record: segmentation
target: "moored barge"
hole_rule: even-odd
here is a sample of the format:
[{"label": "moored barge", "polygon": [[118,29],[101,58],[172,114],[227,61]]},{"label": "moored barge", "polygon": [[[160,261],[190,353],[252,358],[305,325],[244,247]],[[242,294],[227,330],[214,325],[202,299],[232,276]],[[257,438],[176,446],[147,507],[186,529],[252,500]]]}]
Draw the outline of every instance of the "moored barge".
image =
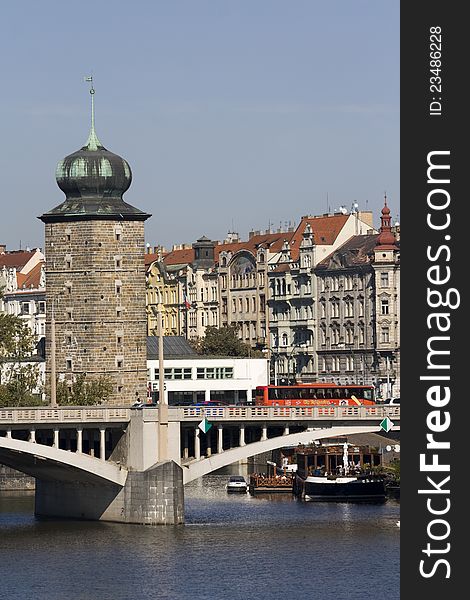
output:
[{"label": "moored barge", "polygon": [[346,443],[333,445],[299,448],[296,453],[298,466],[293,487],[294,494],[301,499],[307,501],[355,501],[382,502],[386,500],[385,477],[373,473],[373,466],[380,466],[380,454],[371,447],[356,447]]}]

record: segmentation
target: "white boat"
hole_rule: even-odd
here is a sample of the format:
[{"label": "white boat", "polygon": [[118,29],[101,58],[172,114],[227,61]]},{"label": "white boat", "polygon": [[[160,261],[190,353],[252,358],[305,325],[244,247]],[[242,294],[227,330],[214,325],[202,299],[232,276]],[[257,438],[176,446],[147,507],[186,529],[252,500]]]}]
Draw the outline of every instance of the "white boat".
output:
[{"label": "white boat", "polygon": [[248,489],[248,485],[244,477],[238,475],[230,476],[229,480],[226,485],[227,492],[232,493],[246,493]]}]

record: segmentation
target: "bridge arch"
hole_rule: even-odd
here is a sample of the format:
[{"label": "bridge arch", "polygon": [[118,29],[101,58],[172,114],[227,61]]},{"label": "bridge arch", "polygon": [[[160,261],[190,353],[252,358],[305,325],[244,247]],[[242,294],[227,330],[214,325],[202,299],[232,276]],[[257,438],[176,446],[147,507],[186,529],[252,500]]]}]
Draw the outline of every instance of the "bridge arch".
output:
[{"label": "bridge arch", "polygon": [[[297,433],[274,437],[234,448],[225,451],[200,460],[194,460],[188,463],[182,465],[183,469],[183,483],[186,484],[196,479],[235,462],[241,460],[246,459],[252,456],[294,444],[308,444],[314,440],[361,433],[371,433],[381,431],[380,425],[375,424],[363,426],[341,426],[328,428],[312,429]],[[391,428],[394,430],[399,430],[399,426]]]},{"label": "bridge arch", "polygon": [[41,444],[4,437],[0,437],[0,463],[39,479],[58,481],[70,481],[95,484],[112,484],[124,487],[127,477],[127,470],[114,463],[89,456],[85,454],[72,452]]}]

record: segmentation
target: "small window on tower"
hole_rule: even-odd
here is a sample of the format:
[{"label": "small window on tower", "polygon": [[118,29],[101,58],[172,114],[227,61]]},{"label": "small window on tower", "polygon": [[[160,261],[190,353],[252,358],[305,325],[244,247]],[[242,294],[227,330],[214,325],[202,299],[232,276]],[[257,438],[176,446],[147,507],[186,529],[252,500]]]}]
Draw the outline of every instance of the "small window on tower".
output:
[{"label": "small window on tower", "polygon": [[68,370],[72,370],[72,361],[71,359],[67,359],[66,362],[66,369]]},{"label": "small window on tower", "polygon": [[116,362],[117,368],[122,368],[123,366],[123,359],[117,359]]},{"label": "small window on tower", "polygon": [[117,317],[121,317],[122,315],[122,310],[121,308],[117,308],[116,311],[116,315]]}]

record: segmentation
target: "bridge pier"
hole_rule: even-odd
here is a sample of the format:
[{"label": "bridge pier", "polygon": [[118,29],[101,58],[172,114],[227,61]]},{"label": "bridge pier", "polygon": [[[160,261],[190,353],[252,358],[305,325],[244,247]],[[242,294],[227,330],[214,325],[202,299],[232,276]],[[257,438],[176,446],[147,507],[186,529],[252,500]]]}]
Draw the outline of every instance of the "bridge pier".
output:
[{"label": "bridge pier", "polygon": [[171,525],[184,523],[184,499],[182,469],[174,461],[166,461],[142,472],[129,472],[124,486],[110,483],[96,483],[84,481],[64,481],[36,479],[35,502],[35,514],[42,517],[69,518],[89,520],[99,520],[126,523],[157,525]]}]

